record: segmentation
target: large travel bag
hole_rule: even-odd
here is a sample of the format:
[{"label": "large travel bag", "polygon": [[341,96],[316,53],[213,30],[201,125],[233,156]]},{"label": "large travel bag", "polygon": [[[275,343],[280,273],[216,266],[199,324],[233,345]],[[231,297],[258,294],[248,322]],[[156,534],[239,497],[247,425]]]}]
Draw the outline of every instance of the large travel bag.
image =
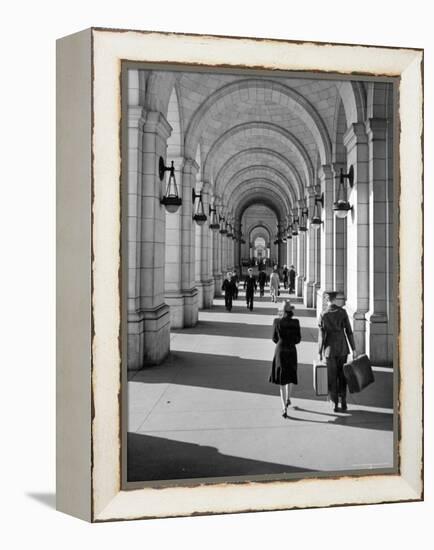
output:
[{"label": "large travel bag", "polygon": [[366,354],[362,354],[355,359],[344,365],[343,370],[348,386],[349,392],[352,393],[358,393],[374,382],[375,378],[372,369],[371,362]]},{"label": "large travel bag", "polygon": [[324,396],[328,395],[328,384],[327,367],[325,363],[321,362],[314,362],[313,367],[313,385],[317,396]]}]

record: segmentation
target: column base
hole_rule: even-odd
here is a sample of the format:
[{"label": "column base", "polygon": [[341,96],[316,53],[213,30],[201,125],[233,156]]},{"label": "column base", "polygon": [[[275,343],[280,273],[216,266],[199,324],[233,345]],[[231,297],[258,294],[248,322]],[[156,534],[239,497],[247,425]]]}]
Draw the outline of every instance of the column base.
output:
[{"label": "column base", "polygon": [[368,312],[365,316],[366,322],[366,352],[372,363],[378,366],[389,366],[393,365],[393,350],[394,344],[392,336],[391,338],[389,323],[386,314],[376,314]]},{"label": "column base", "polygon": [[151,310],[143,310],[128,316],[128,343],[127,362],[128,370],[138,370],[144,367],[159,364],[164,361],[168,354],[170,349],[170,315],[169,308],[165,303],[160,306]]},{"label": "column base", "polygon": [[303,287],[305,279],[304,276],[296,276],[295,286],[296,296],[298,297],[302,297],[303,295]]},{"label": "column base", "polygon": [[212,307],[214,295],[214,279],[209,279],[211,280],[201,281],[196,283],[196,287],[198,291],[198,309],[208,309]]},{"label": "column base", "polygon": [[165,301],[168,306],[170,306],[170,316],[171,328],[185,328],[194,326],[197,324],[198,316],[198,292],[196,288],[184,290],[178,293],[174,292],[165,293]]},{"label": "column base", "polygon": [[217,273],[218,274],[214,274],[214,297],[218,297],[222,296],[221,285],[222,287],[223,278],[221,274]]},{"label": "column base", "polygon": [[315,283],[310,281],[308,281],[304,283],[303,301],[304,306],[310,308],[314,307],[315,301]]}]

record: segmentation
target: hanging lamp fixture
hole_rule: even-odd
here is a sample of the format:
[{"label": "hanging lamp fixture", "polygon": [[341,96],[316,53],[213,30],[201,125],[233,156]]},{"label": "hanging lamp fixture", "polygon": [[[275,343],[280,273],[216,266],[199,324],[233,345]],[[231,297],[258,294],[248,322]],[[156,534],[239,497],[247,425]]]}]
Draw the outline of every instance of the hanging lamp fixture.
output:
[{"label": "hanging lamp fixture", "polygon": [[[193,211],[194,213],[192,217],[194,221],[195,221],[197,225],[202,226],[206,222],[207,218],[206,213],[205,215],[202,197],[202,192],[196,193],[194,189],[192,189],[192,197]],[[196,203],[196,198],[198,200]]]},{"label": "hanging lamp fixture", "polygon": [[323,193],[319,196],[315,196],[315,201],[314,212],[312,217],[310,221],[311,224],[315,229],[319,229],[322,223],[321,212],[321,208],[325,207],[324,206],[324,195]]},{"label": "hanging lamp fixture", "polygon": [[347,174],[344,174],[342,168],[340,172],[340,177],[337,198],[333,206],[333,210],[337,218],[343,218],[347,217],[349,211],[353,209],[346,197],[345,180],[348,180],[348,183],[352,188],[354,184],[354,170],[352,165],[351,165]]},{"label": "hanging lamp fixture", "polygon": [[174,161],[171,161],[171,167],[166,167],[163,157],[160,156],[159,163],[159,175],[160,181],[163,181],[165,176],[165,172],[168,171],[170,172],[169,179],[167,184],[165,193],[161,199],[160,203],[165,206],[167,212],[174,213],[178,210],[182,203],[182,199],[179,197],[178,188],[176,182],[174,165]]},{"label": "hanging lamp fixture", "polygon": [[219,221],[217,216],[216,207],[212,208],[210,204],[209,206],[210,225],[209,226],[211,230],[215,231],[219,230],[220,226]]}]

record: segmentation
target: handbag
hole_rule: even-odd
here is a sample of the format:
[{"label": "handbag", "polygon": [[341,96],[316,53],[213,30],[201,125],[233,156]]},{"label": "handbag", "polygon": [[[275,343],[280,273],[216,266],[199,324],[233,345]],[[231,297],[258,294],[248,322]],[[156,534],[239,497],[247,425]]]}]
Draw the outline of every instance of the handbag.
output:
[{"label": "handbag", "polygon": [[375,381],[375,379],[370,360],[366,354],[362,354],[355,359],[345,364],[343,368],[343,373],[348,385],[349,393],[358,393]]}]

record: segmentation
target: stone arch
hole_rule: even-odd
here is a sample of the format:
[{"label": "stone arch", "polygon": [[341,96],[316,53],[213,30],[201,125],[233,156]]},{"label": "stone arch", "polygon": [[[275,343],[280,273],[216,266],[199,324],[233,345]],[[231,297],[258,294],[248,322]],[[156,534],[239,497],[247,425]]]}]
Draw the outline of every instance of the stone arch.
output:
[{"label": "stone arch", "polygon": [[261,202],[260,197],[262,192],[264,198],[264,205],[266,199],[274,198],[275,202],[273,207],[278,217],[283,220],[291,207],[291,203],[279,189],[275,186],[274,182],[261,178],[256,180],[247,180],[237,187],[228,198],[229,203],[233,205],[235,217],[237,220],[236,209],[236,205],[245,197],[250,198],[254,196],[256,197],[256,202]]},{"label": "stone arch", "polygon": [[270,246],[272,239],[272,233],[270,228],[264,223],[258,224],[251,228],[249,230],[248,240],[251,242],[259,236],[265,235],[265,244]]},{"label": "stone arch", "polygon": [[146,109],[154,111],[160,111],[166,118],[167,116],[168,106],[173,89],[178,75],[173,72],[155,70],[157,71],[151,71],[148,77],[147,81],[145,99],[145,105]]},{"label": "stone arch", "polygon": [[273,123],[257,121],[241,124],[233,127],[224,133],[214,142],[207,155],[204,163],[203,170],[204,178],[211,180],[213,175],[211,171],[213,159],[218,156],[221,147],[234,137],[241,133],[248,132],[257,129],[278,135],[294,152],[304,168],[304,179],[307,186],[313,178],[313,168],[311,160],[304,146],[292,133],[281,127]]},{"label": "stone arch", "polygon": [[321,156],[323,165],[331,161],[331,141],[324,122],[314,107],[307,99],[291,88],[279,82],[272,80],[251,78],[236,81],[223,86],[205,99],[194,114],[187,128],[185,138],[185,144],[186,154],[192,155],[191,151],[195,151],[196,145],[200,138],[202,127],[206,123],[206,119],[209,112],[216,114],[225,111],[230,101],[234,104],[242,101],[241,92],[245,91],[256,95],[258,90],[264,93],[265,98],[286,107],[297,115],[311,133]]},{"label": "stone arch", "polygon": [[347,124],[343,102],[340,100],[336,106],[334,122],[333,127],[333,162],[342,163],[346,163],[346,149],[343,143],[343,137],[347,129]]},{"label": "stone arch", "polygon": [[366,119],[366,96],[362,82],[345,80],[336,83],[337,88],[344,108],[347,128],[353,123],[362,122]]},{"label": "stone arch", "polygon": [[166,118],[172,129],[171,135],[167,138],[167,154],[168,158],[181,157],[183,152],[183,139],[181,115],[179,105],[179,98],[176,90],[176,86],[173,86],[168,103]]},{"label": "stone arch", "polygon": [[[217,194],[223,192],[219,185],[220,181],[225,181],[226,174],[237,162],[242,160],[243,157],[254,156],[262,156],[266,159],[270,159],[273,164],[271,168],[275,167],[276,162],[284,166],[289,173],[297,183],[296,190],[299,197],[303,196],[304,189],[301,178],[297,170],[287,158],[273,150],[265,148],[254,148],[250,149],[246,149],[238,152],[228,159],[228,160],[218,173],[214,182],[214,188]],[[288,177],[288,180],[291,184],[291,181]],[[265,163],[264,166],[268,166]]]},{"label": "stone arch", "polygon": [[[285,186],[280,183],[279,184],[273,179],[271,179],[267,176],[254,176],[251,174],[252,177],[248,178],[246,177],[239,180],[236,185],[226,188],[222,196],[222,200],[228,204],[232,204],[235,196],[236,196],[240,193],[250,193],[251,190],[255,189],[259,189],[262,185],[265,190],[270,189],[276,192],[280,197],[282,202],[289,208],[291,208],[297,200],[294,194],[288,194]],[[251,189],[249,187],[250,184]]]},{"label": "stone arch", "polygon": [[[248,193],[248,184],[253,185],[260,186],[261,182],[268,185],[263,188],[270,186],[278,191],[285,203],[289,205],[294,204],[298,198],[292,189],[287,187],[284,177],[277,171],[271,171],[274,169],[268,168],[265,171],[259,170],[252,166],[253,167],[244,169],[235,177],[229,181],[222,195],[223,202],[228,202],[229,199],[238,189],[243,188],[243,192]],[[270,177],[271,173],[276,179]]]}]

